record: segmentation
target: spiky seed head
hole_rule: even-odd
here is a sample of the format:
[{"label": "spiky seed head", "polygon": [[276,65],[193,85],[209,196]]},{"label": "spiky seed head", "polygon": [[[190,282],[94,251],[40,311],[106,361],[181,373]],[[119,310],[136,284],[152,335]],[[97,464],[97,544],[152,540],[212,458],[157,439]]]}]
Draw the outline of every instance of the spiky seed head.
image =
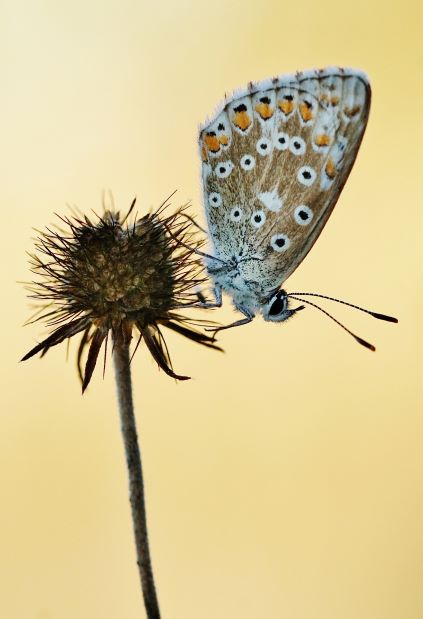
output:
[{"label": "spiky seed head", "polygon": [[[216,349],[213,338],[192,327],[211,325],[205,321],[193,321],[174,311],[183,307],[195,305],[198,298],[194,289],[204,281],[201,262],[193,251],[201,244],[191,218],[186,216],[184,207],[169,215],[166,206],[153,213],[127,221],[135,202],[125,217],[110,210],[92,220],[87,217],[60,217],[66,228],[42,231],[36,242],[36,251],[31,257],[32,271],[37,277],[30,287],[31,297],[44,304],[46,310],[37,320],[45,319],[48,326],[54,328],[49,336],[25,355],[24,360],[40,352],[44,355],[49,348],[79,333],[83,333],[78,352],[78,366],[84,391],[90,380],[101,348],[111,331],[113,339],[130,341],[134,327],[146,343],[155,360],[166,373],[178,379],[187,379],[174,373],[160,327],[165,326],[197,342]],[[87,347],[88,353],[85,369],[81,367],[82,354]]]}]

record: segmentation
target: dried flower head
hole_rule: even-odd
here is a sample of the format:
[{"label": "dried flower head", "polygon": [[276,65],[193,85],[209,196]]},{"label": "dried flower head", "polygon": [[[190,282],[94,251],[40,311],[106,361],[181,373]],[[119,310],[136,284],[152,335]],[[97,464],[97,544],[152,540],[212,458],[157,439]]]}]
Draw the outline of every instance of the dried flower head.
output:
[{"label": "dried flower head", "polygon": [[[102,217],[96,216],[94,221],[86,217],[60,217],[66,228],[41,232],[36,243],[36,253],[31,255],[31,270],[37,277],[29,287],[31,297],[42,303],[42,314],[35,320],[45,320],[53,330],[48,337],[23,356],[24,361],[41,351],[41,357],[52,347],[77,334],[82,333],[77,355],[78,368],[84,391],[89,383],[103,343],[106,357],[108,336],[110,332],[113,340],[129,343],[134,327],[138,333],[138,345],[143,339],[157,364],[169,375],[180,380],[188,379],[173,372],[168,350],[160,328],[164,326],[203,345],[215,348],[214,339],[193,327],[212,325],[207,321],[195,321],[179,314],[174,310],[198,304],[198,296],[194,289],[204,281],[201,263],[194,251],[201,245],[192,221],[183,207],[172,214],[167,214],[168,205],[164,204],[155,212],[127,222],[135,204],[135,199],[125,217],[113,210],[106,210]],[[88,352],[84,370],[82,370],[82,358],[85,348]]]}]

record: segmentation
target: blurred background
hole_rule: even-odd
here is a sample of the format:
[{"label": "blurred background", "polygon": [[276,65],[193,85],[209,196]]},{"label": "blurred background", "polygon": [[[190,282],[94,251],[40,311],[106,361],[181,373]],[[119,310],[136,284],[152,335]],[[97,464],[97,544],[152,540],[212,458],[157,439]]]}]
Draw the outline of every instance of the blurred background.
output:
[{"label": "blurred background", "polygon": [[[376,354],[362,348],[326,318],[310,308],[288,324],[272,325],[261,321],[221,334],[225,355],[203,349],[169,332],[167,339],[176,372],[192,374],[193,380],[178,384],[161,373],[142,345],[133,364],[134,390],[145,475],[152,553],[163,618],[411,619],[423,617],[423,483],[421,382],[422,326],[422,74],[421,3],[416,0],[340,3],[330,0],[294,2],[115,1],[67,2],[19,0],[2,3],[0,21],[3,238],[2,243],[2,398],[0,422],[0,615],[9,619],[142,618],[144,614],[135,562],[124,459],[115,400],[112,364],[108,364],[104,381],[99,370],[82,398],[75,368],[76,342],[51,350],[44,359],[18,364],[19,358],[46,334],[41,324],[21,328],[31,311],[22,286],[15,282],[31,279],[25,253],[33,248],[34,228],[43,229],[74,204],[84,212],[101,211],[101,191],[111,189],[117,206],[125,210],[136,194],[140,213],[157,206],[176,189],[175,207],[191,199],[193,212],[202,220],[196,129],[226,93],[246,82],[300,69],[333,65],[360,67],[370,74],[374,101],[369,124],[356,164],[331,219],[311,252],[286,287],[330,294],[400,318],[395,326],[334,305],[330,309],[352,329],[376,345]],[[212,316],[224,323],[235,317],[228,298],[223,309]]]}]

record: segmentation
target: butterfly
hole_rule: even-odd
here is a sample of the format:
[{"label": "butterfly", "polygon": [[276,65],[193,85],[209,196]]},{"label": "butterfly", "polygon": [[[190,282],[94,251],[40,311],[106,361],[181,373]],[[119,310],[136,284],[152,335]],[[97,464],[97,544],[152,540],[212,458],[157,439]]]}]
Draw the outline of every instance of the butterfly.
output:
[{"label": "butterfly", "polygon": [[[249,323],[260,312],[266,321],[278,322],[285,321],[305,306],[290,308],[290,298],[307,303],[327,313],[317,305],[298,296],[318,296],[351,305],[378,318],[396,323],[396,319],[329,297],[312,293],[287,293],[280,287],[300,264],[317,240],[335,205],[355,161],[368,121],[371,97],[371,89],[367,76],[357,69],[327,68],[301,72],[255,83],[250,82],[246,89],[236,92],[225,100],[213,117],[200,127],[199,140],[202,170],[201,176],[208,229],[214,250],[213,255],[203,254],[208,273],[214,283],[215,303],[207,303],[203,295],[198,295],[203,305],[218,306],[222,305],[222,291],[230,295],[243,318],[221,329]],[[342,326],[362,344],[375,348]]]}]

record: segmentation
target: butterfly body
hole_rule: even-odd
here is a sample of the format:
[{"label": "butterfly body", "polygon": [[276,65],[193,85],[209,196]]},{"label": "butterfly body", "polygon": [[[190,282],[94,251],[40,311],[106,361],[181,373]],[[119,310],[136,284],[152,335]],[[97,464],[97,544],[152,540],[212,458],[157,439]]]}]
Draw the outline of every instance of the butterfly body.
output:
[{"label": "butterfly body", "polygon": [[320,234],[332,211],[354,163],[366,127],[370,105],[370,87],[366,76],[359,71],[336,68],[330,68],[281,77],[249,85],[226,100],[214,116],[200,130],[199,142],[202,161],[202,178],[205,208],[210,236],[214,249],[213,256],[205,260],[208,273],[215,282],[217,299],[223,290],[231,296],[237,309],[250,319],[259,311],[266,320],[283,320],[287,318],[287,298],[279,315],[271,312],[274,300],[281,308],[281,298],[275,296],[284,282],[303,260]]},{"label": "butterfly body", "polygon": [[264,266],[262,258],[253,255],[247,256],[241,258],[236,256],[233,257],[221,265],[214,262],[208,265],[208,271],[214,280],[216,285],[220,287],[232,295],[236,304],[250,304],[255,307],[260,304],[264,298],[268,297],[268,287],[266,283],[268,279]]},{"label": "butterfly body", "polygon": [[[278,321],[284,320],[292,315],[292,311],[282,314],[278,312],[278,318],[269,312],[276,294],[281,292],[278,287],[272,289],[263,268],[263,260],[254,256],[238,260],[234,258],[218,267],[213,264],[208,266],[209,275],[213,278],[215,285],[215,294],[217,305],[221,305],[221,291],[223,290],[231,296],[235,307],[249,319],[242,320],[242,324],[251,321],[259,311],[265,320]],[[284,310],[288,308],[284,306]]]}]

